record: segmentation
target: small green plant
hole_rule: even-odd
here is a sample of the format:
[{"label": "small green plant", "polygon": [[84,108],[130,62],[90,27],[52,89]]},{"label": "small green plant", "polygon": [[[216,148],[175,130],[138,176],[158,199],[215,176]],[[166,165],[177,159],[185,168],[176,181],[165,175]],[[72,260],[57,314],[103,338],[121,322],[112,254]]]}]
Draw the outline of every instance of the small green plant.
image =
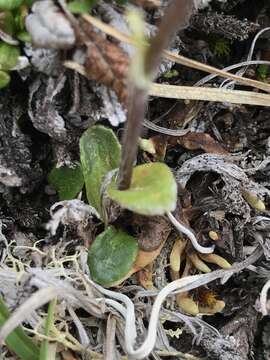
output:
[{"label": "small green plant", "polygon": [[[173,1],[157,34],[153,39],[149,47],[145,47],[144,24],[141,15],[136,12],[131,12],[128,17],[133,36],[133,40],[137,50],[133,57],[130,68],[130,98],[125,132],[121,147],[113,131],[102,126],[94,126],[88,129],[82,136],[80,140],[80,158],[87,198],[90,205],[95,208],[105,223],[105,230],[98,235],[90,247],[88,257],[88,263],[93,279],[104,286],[110,286],[118,284],[132,274],[153,261],[154,257],[158,255],[160,249],[148,253],[141,250],[133,236],[122,229],[111,226],[107,227],[103,198],[107,196],[122,207],[136,213],[150,216],[161,215],[168,215],[176,208],[177,194],[177,185],[172,173],[165,163],[148,163],[133,167],[136,160],[140,133],[146,109],[149,88],[160,61],[163,49],[167,47],[170,39],[175,32],[179,23],[179,5],[178,1]],[[56,176],[56,172],[61,169],[54,169],[54,176],[49,179],[56,189],[68,187],[64,183],[69,181],[68,177]],[[192,5],[190,1],[185,1],[182,10],[186,18],[192,14]],[[73,181],[74,194],[81,188],[81,181],[75,186]],[[181,20],[184,25],[187,18]],[[182,230],[183,226],[179,224]]]},{"label": "small green plant", "polygon": [[171,69],[173,70],[165,71],[167,72],[163,73],[163,77],[166,79],[170,79],[178,76],[179,74],[179,72],[175,69]]},{"label": "small green plant", "polygon": [[[60,200],[67,200],[74,199],[82,189],[84,185],[84,178],[82,173],[82,169],[80,163],[76,162],[69,167],[64,166],[57,168],[56,167],[52,169],[48,177],[49,183],[53,184],[53,186],[58,193]],[[65,180],[68,179],[68,181]]]},{"label": "small green plant", "polygon": [[218,57],[222,57],[227,56],[230,54],[231,48],[231,44],[229,40],[224,38],[219,37],[212,40],[211,40],[210,44],[210,48],[213,53]]},{"label": "small green plant", "polygon": [[260,64],[260,66],[259,64],[256,71],[257,79],[261,81],[266,81],[267,78],[269,74],[269,66],[264,64]]},{"label": "small green plant", "polygon": [[[121,145],[112,130],[102,126],[96,125],[85,131],[80,140],[80,151],[81,165],[77,163],[74,168],[62,167],[53,169],[48,177],[49,183],[57,190],[61,200],[74,198],[81,190],[85,186],[87,198],[90,205],[96,209],[101,219],[106,223],[105,210],[102,205],[102,197],[107,194],[113,200],[119,203],[122,207],[140,214],[151,215],[158,215],[163,214],[174,209],[176,202],[176,184],[170,169],[164,163],[153,163],[145,164],[134,167],[130,189],[124,190],[117,190],[117,175],[110,177],[108,182],[107,177],[118,169],[120,165]],[[141,268],[142,261],[137,242],[134,237],[122,230],[108,225],[103,232],[98,235],[89,250],[88,262],[93,279],[104,286],[111,286],[121,282],[129,275]],[[149,261],[153,260],[150,255]]]}]

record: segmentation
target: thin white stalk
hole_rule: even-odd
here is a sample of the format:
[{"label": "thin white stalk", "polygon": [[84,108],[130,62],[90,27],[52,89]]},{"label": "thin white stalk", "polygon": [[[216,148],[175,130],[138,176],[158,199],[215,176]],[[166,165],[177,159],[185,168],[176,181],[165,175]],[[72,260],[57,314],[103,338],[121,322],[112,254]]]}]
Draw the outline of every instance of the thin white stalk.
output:
[{"label": "thin white stalk", "polygon": [[[127,306],[125,320],[126,320],[125,329],[125,340],[126,350],[130,359],[138,360],[143,359],[149,355],[155,346],[157,334],[157,328],[159,317],[159,313],[163,302],[167,296],[176,292],[180,293],[207,283],[222,277],[228,270],[221,270],[208,274],[188,276],[170,283],[159,292],[153,305],[148,328],[148,333],[142,345],[138,348],[134,350],[134,345],[137,335],[135,324],[135,317],[134,306],[130,299],[125,295],[109,290],[105,289],[86,278],[86,280],[98,289],[102,294],[118,300],[122,302]],[[106,302],[117,309],[113,300]]]},{"label": "thin white stalk", "polygon": [[[262,254],[262,250],[259,246],[247,259],[240,263],[234,264],[232,268],[227,270],[217,270],[208,274],[194,275],[173,281],[166,286],[159,292],[153,292],[149,291],[149,296],[157,296],[153,306],[149,322],[148,333],[142,345],[135,350],[134,345],[137,336],[135,324],[135,317],[134,306],[130,299],[126,295],[106,289],[96,284],[85,275],[85,280],[95,287],[97,289],[104,295],[108,296],[113,299],[119,300],[126,305],[125,328],[125,344],[129,359],[138,360],[146,358],[152,351],[156,342],[157,332],[157,328],[159,317],[159,313],[163,302],[167,296],[188,291],[207,284],[215,280],[220,279],[224,282],[224,278],[232,275],[244,269],[257,260]],[[110,303],[111,307],[115,305],[112,300]]]},{"label": "thin white stalk", "polygon": [[73,306],[68,305],[68,310],[73,321],[77,329],[79,335],[80,341],[82,346],[85,347],[89,346],[90,342],[90,340],[86,331],[80,320],[75,312],[72,307]]},{"label": "thin white stalk", "polygon": [[168,212],[167,215],[169,219],[171,222],[179,232],[184,234],[189,238],[192,243],[193,247],[199,252],[203,254],[209,254],[213,252],[215,247],[214,245],[213,245],[209,247],[204,247],[200,245],[196,237],[192,231],[188,228],[176,220],[176,219],[172,214],[171,212]]},{"label": "thin white stalk", "polygon": [[[270,29],[270,27],[266,27],[258,32],[254,38],[251,45],[247,58],[247,61],[251,61],[254,51],[256,43],[260,36],[265,32],[269,31]],[[236,81],[225,80],[222,84],[221,86],[225,88],[233,88],[236,82]],[[248,67],[249,66],[246,66],[237,71],[236,75],[241,76],[243,76],[245,73]]]},{"label": "thin white stalk", "polygon": [[267,309],[267,295],[270,288],[270,278],[265,284],[262,289],[260,295],[260,299],[261,311],[264,316],[268,315],[269,311],[269,309]]},{"label": "thin white stalk", "polygon": [[[246,61],[230,65],[221,70],[227,72],[235,69],[240,68],[244,66],[257,65],[270,65],[270,61],[262,60],[250,60]],[[217,74],[211,74],[204,77],[195,83],[194,86],[201,86],[219,76],[221,76]]]},{"label": "thin white stalk", "polygon": [[106,303],[111,306],[115,308],[119,313],[123,315],[126,320],[125,337],[128,341],[126,345],[127,352],[132,351],[134,345],[137,337],[136,326],[135,310],[133,302],[126,296],[120,293],[115,292],[104,288],[96,284],[89,279],[85,277],[87,281],[96,287],[102,294],[114,299],[121,301],[125,304],[126,308],[124,309],[122,305],[117,303],[110,299],[106,299]]}]

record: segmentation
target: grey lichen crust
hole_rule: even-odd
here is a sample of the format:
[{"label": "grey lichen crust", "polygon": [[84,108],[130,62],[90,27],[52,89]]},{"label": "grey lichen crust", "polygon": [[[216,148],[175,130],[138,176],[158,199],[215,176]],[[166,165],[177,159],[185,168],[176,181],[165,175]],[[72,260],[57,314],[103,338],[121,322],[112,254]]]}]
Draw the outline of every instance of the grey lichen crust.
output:
[{"label": "grey lichen crust", "polygon": [[192,17],[191,26],[192,29],[199,29],[199,31],[208,34],[214,35],[218,35],[224,38],[231,40],[238,40],[242,41],[246,39],[253,33],[259,29],[259,25],[251,22],[246,19],[240,20],[233,16],[217,13],[210,12],[206,13],[197,13]]},{"label": "grey lichen crust", "polygon": [[40,174],[40,168],[33,166],[33,159],[30,151],[31,141],[21,130],[18,125],[18,121],[23,114],[23,110],[19,102],[19,98],[13,97],[14,102],[10,102],[6,100],[13,95],[4,92],[0,99],[0,177],[0,183],[6,187],[20,187],[21,192],[25,192],[31,188],[34,183],[34,179],[38,178]]}]

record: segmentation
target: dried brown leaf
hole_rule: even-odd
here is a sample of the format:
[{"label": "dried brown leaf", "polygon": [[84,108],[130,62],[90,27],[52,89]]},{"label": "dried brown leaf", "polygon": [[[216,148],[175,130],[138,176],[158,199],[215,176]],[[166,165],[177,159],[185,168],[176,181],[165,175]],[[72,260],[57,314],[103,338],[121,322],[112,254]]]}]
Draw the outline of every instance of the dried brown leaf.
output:
[{"label": "dried brown leaf", "polygon": [[86,42],[87,51],[85,63],[85,67],[88,78],[106,86],[115,91],[121,104],[126,104],[127,98],[127,76],[129,61],[127,54],[119,47],[105,38],[99,33],[95,32],[92,25],[83,21],[82,23],[82,27],[88,39]]},{"label": "dried brown leaf", "polygon": [[171,137],[169,140],[169,144],[172,145],[179,145],[189,150],[194,150],[201,149],[208,153],[224,155],[228,155],[228,151],[219,143],[213,139],[210,135],[206,133],[201,133],[191,132],[187,134],[180,137]]},{"label": "dried brown leaf", "polygon": [[172,229],[170,224],[167,219],[161,216],[145,216],[134,214],[133,219],[133,225],[137,234],[137,239],[141,250],[148,251],[150,252],[157,249],[160,245],[162,243],[167,239]]},{"label": "dried brown leaf", "polygon": [[159,160],[164,160],[167,148],[168,138],[166,135],[160,134],[162,135],[157,135],[150,138],[151,142],[152,142],[155,149],[155,157]]}]

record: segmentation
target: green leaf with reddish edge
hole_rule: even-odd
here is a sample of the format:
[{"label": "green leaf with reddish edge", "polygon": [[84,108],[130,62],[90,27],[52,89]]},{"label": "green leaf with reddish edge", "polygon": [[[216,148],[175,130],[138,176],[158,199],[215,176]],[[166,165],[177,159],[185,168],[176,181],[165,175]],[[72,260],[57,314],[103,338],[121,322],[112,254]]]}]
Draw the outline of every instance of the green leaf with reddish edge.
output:
[{"label": "green leaf with reddish edge", "polygon": [[88,201],[90,205],[94,207],[101,215],[101,189],[103,177],[110,171],[119,167],[120,161],[121,146],[117,138],[111,129],[98,125],[92,127],[85,131],[80,140],[80,154]]},{"label": "green leaf with reddish edge", "polygon": [[110,286],[121,281],[130,271],[135,261],[139,250],[137,241],[131,236],[126,233],[111,226],[110,226],[97,237],[89,249],[88,258],[88,263],[92,279],[96,282],[104,286]]},{"label": "green leaf with reddish edge", "polygon": [[80,163],[76,162],[71,167],[65,166],[58,168],[53,168],[48,177],[48,180],[51,186],[58,192],[60,200],[69,200],[74,199],[77,195],[82,189],[84,185],[84,179]]},{"label": "green leaf with reddish edge", "polygon": [[108,186],[108,194],[111,199],[119,203],[122,207],[130,210],[136,213],[144,215],[162,215],[175,209],[177,198],[177,187],[176,182],[172,173],[168,166],[162,163],[149,163],[135,167],[133,170],[131,185],[129,189],[125,190],[118,190],[115,180]]}]

